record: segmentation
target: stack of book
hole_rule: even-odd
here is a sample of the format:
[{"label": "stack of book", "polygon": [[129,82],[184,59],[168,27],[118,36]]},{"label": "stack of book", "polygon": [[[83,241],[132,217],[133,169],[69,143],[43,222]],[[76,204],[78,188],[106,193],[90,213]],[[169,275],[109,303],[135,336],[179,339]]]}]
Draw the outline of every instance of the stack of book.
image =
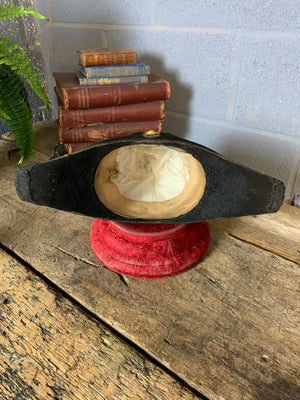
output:
[{"label": "stack of book", "polygon": [[170,87],[169,82],[150,73],[150,66],[137,61],[137,53],[131,49],[123,48],[116,48],[112,49],[83,49],[78,51],[81,70],[77,73],[54,73],[55,83],[55,89],[58,100],[59,128],[59,141],[65,145],[68,153],[75,152],[101,140],[124,136],[134,133],[150,130],[160,132],[165,114],[165,101],[170,97]]}]

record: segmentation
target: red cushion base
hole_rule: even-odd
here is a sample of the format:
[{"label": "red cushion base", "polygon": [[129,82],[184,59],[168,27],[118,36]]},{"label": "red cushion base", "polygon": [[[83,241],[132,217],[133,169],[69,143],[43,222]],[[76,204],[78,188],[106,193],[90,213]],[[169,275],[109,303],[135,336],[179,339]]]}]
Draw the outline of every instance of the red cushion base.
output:
[{"label": "red cushion base", "polygon": [[172,276],[180,273],[194,266],[201,258],[205,253],[209,245],[210,235],[209,227],[207,222],[180,224],[150,224],[118,223],[106,220],[96,219],[91,227],[90,236],[91,246],[93,251],[99,260],[108,268],[120,274],[134,277],[145,278],[160,278]]}]

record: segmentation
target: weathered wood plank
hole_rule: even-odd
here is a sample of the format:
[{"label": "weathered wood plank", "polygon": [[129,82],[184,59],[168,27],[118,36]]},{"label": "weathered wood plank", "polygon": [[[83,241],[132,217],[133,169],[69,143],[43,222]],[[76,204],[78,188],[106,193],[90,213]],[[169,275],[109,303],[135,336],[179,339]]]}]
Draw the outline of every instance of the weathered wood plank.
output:
[{"label": "weathered wood plank", "polygon": [[59,142],[58,127],[58,123],[54,121],[48,121],[44,121],[35,123],[33,128],[34,138],[34,145],[36,150],[49,156],[51,156],[55,147]]},{"label": "weathered wood plank", "polygon": [[211,228],[212,239],[208,253],[199,265],[187,272],[175,277],[161,280],[123,279],[100,264],[92,253],[89,241],[89,232],[93,219],[20,202],[16,197],[13,181],[14,166],[4,163],[0,168],[1,183],[3,191],[0,197],[0,241],[67,292],[91,311],[154,357],[191,385],[211,399],[270,399],[279,398],[283,400],[300,398],[300,352],[299,267],[294,263],[232,237],[218,229]]},{"label": "weathered wood plank", "polygon": [[273,214],[268,214],[257,216],[249,216],[224,220],[213,221],[212,225],[221,229],[238,238],[270,251],[295,262],[300,263],[300,209],[287,204],[283,204],[279,211]]},{"label": "weathered wood plank", "polygon": [[202,398],[192,392],[150,361],[108,329],[85,313],[58,292],[0,248],[0,348],[1,352],[0,365],[0,398],[5,399],[74,399],[184,399],[189,400]]},{"label": "weathered wood plank", "polygon": [[[45,154],[50,157],[52,154],[55,147],[59,142],[58,127],[58,123],[55,121],[49,120],[38,122],[33,125],[33,135],[34,146],[35,150]],[[13,135],[9,133],[6,133],[1,136],[0,145],[0,154],[5,153],[5,149],[8,152],[13,149],[17,149],[16,142]]]}]

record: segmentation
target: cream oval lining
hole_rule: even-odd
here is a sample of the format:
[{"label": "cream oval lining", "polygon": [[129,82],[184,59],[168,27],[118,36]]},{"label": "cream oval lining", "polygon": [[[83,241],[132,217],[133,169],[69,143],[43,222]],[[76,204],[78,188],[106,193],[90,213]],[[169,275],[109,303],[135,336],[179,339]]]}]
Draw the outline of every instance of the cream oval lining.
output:
[{"label": "cream oval lining", "polygon": [[115,173],[112,174],[111,178],[112,182],[116,184],[121,194],[128,199],[136,201],[142,201],[161,202],[172,199],[178,195],[183,191],[189,180],[190,167],[188,154],[184,152],[162,145],[132,145],[119,148],[117,153]]},{"label": "cream oval lining", "polygon": [[199,202],[204,192],[206,181],[204,169],[200,163],[191,154],[183,152],[181,149],[159,145],[132,145],[120,148],[122,151],[129,150],[143,146],[143,151],[147,146],[152,151],[153,147],[157,147],[158,152],[164,147],[173,151],[182,152],[187,156],[188,167],[188,173],[185,173],[185,183],[180,185],[183,190],[176,196],[164,201],[141,201],[133,200],[121,194],[120,190],[115,183],[116,172],[119,174],[117,160],[119,149],[114,150],[101,159],[95,175],[94,185],[97,196],[104,206],[113,212],[119,215],[130,218],[153,219],[167,219],[177,217],[186,213],[193,209]]}]

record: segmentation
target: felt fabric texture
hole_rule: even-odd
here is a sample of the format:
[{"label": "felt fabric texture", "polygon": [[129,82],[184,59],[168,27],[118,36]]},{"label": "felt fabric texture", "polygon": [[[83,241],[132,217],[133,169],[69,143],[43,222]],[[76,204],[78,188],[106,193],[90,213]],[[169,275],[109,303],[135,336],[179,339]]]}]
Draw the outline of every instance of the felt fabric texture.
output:
[{"label": "felt fabric texture", "polygon": [[207,250],[210,238],[210,232],[207,222],[180,224],[140,224],[116,222],[96,219],[91,227],[90,236],[91,246],[93,251],[99,260],[108,268],[120,274],[140,278],[158,278],[169,277],[183,272],[190,268],[199,262]]},{"label": "felt fabric texture", "polygon": [[[246,215],[261,214],[278,211],[283,201],[285,189],[284,184],[277,179],[264,175],[235,163],[209,149],[197,144],[164,132],[158,137],[145,137],[143,133],[138,133],[122,138],[107,140],[96,144],[91,148],[42,163],[20,167],[16,172],[15,182],[17,194],[21,200],[35,204],[54,208],[112,221],[146,223],[167,223],[174,224],[207,221],[217,219],[231,218]],[[116,214],[103,205],[96,194],[94,183],[96,171],[99,164],[105,156],[114,150],[131,144],[156,145],[162,145],[180,149],[192,155],[203,167],[206,178],[205,192],[196,206],[191,210],[177,217],[166,217],[143,219],[135,217],[131,218]]]}]

